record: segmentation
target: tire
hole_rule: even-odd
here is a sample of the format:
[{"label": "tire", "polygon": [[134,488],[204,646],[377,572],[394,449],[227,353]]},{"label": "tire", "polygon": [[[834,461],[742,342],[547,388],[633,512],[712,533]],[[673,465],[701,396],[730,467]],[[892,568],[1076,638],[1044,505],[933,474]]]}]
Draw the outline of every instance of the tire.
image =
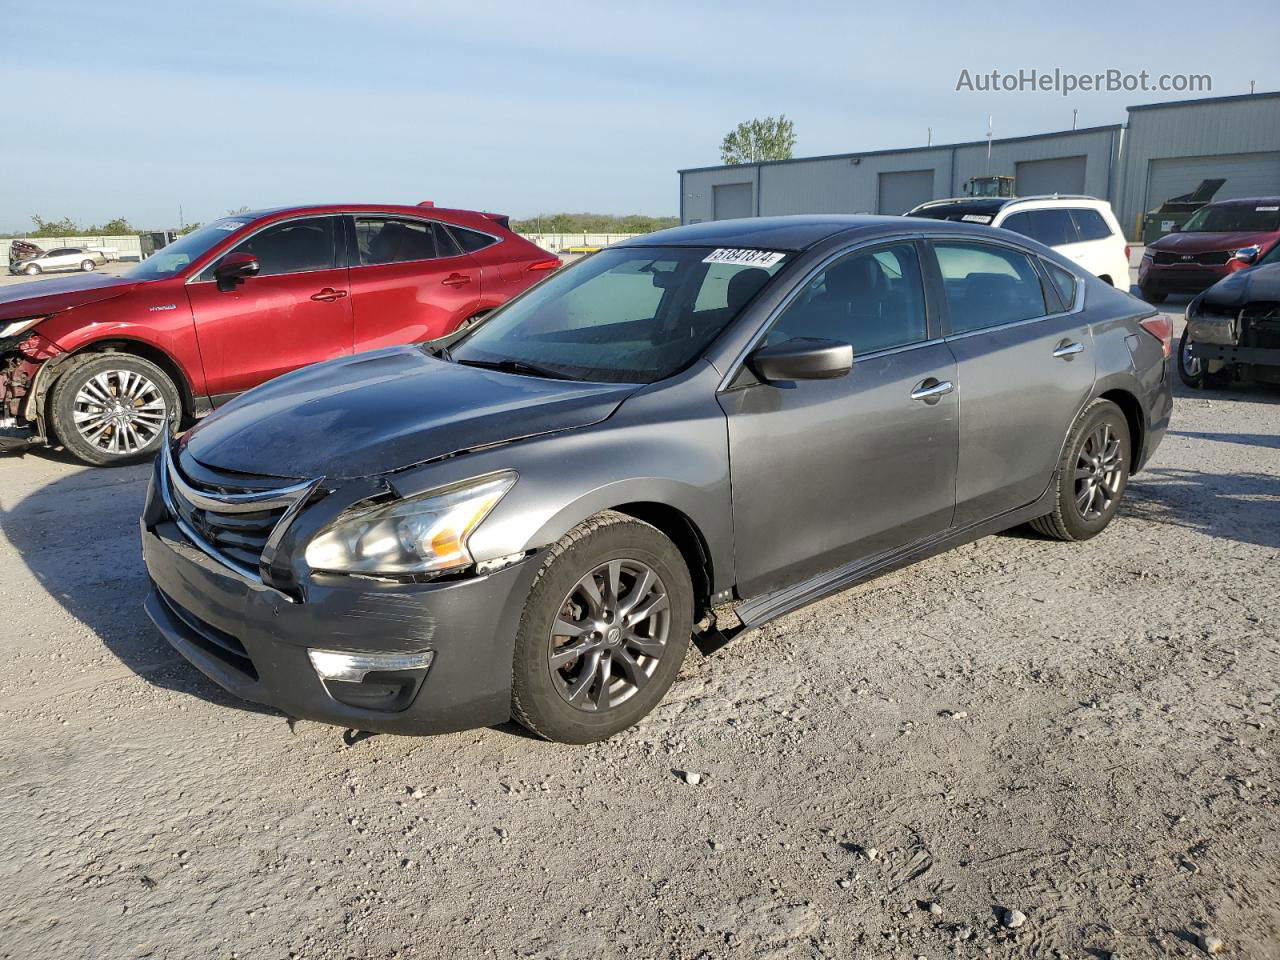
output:
[{"label": "tire", "polygon": [[[1043,535],[1061,540],[1077,542],[1092,538],[1107,527],[1117,511],[1126,488],[1130,472],[1131,438],[1127,420],[1118,406],[1109,400],[1097,399],[1088,405],[1072,427],[1057,468],[1055,506],[1052,512],[1029,522],[1032,528]],[[1101,451],[1101,457],[1094,463],[1095,451]],[[1089,473],[1081,477],[1077,471]],[[1082,504],[1085,495],[1091,498]]]},{"label": "tire", "polygon": [[1140,292],[1143,300],[1154,305],[1162,303],[1167,299],[1167,292],[1144,285],[1140,287]]},{"label": "tire", "polygon": [[157,365],[143,358],[124,353],[92,353],[72,361],[53,386],[50,402],[50,414],[54,433],[65,448],[83,463],[98,466],[120,465],[148,458],[158,452],[170,416],[176,424],[182,416],[180,395],[172,379]]},{"label": "tire", "polygon": [[36,264],[30,264],[22,271],[28,276],[34,276],[39,275],[42,271],[41,267]]},{"label": "tire", "polygon": [[[580,744],[603,740],[636,723],[654,708],[673,683],[689,646],[693,624],[694,595],[690,573],[678,548],[655,527],[611,510],[592,517],[565,535],[548,553],[529,593],[518,629],[513,662],[512,715],[522,725],[547,740]],[[638,634],[628,637],[628,604],[653,612],[635,623]],[[592,603],[582,584],[590,578],[600,603]],[[606,671],[607,683],[600,682],[601,664]],[[640,650],[640,643],[655,653],[651,657]],[[576,632],[556,633],[557,625]],[[637,598],[633,594],[647,585],[647,591]],[[641,582],[645,569],[653,580]],[[610,578],[618,585],[610,592]],[[632,666],[624,668],[624,655]]]},{"label": "tire", "polygon": [[1225,386],[1231,381],[1230,369],[1209,372],[1204,362],[1189,355],[1190,340],[1187,332],[1184,328],[1178,346],[1177,367],[1179,376],[1183,384],[1193,389],[1211,389]]},{"label": "tire", "polygon": [[81,262],[81,270],[84,272],[89,272],[96,269],[96,264],[92,259],[87,259]]}]

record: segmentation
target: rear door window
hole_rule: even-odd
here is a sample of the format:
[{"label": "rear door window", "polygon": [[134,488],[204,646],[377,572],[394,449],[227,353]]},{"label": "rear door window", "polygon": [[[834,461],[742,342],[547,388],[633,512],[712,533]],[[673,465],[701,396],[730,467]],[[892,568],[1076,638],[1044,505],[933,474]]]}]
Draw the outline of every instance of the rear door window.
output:
[{"label": "rear door window", "polygon": [[354,219],[359,265],[367,266],[430,260],[457,255],[455,246],[445,230],[432,221],[383,217],[367,217],[359,216]]},{"label": "rear door window", "polygon": [[1077,242],[1079,238],[1069,211],[1065,209],[1047,209],[1015,212],[1001,223],[1001,227],[1034,239],[1048,246],[1061,246]]},{"label": "rear door window", "polygon": [[1075,223],[1081,241],[1101,240],[1111,236],[1112,232],[1105,220],[1096,210],[1085,208],[1078,208],[1069,211]]},{"label": "rear door window", "polygon": [[1046,304],[1040,278],[1028,256],[1010,248],[975,242],[935,241],[933,246],[943,281],[950,318],[951,334],[963,333],[1039,317],[1046,315]]}]

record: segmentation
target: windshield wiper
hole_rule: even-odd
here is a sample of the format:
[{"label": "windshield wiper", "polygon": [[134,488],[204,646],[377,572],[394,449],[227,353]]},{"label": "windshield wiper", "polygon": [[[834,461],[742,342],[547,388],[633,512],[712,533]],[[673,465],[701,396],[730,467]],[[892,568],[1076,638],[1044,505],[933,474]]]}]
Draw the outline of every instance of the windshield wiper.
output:
[{"label": "windshield wiper", "polygon": [[574,380],[575,378],[549,368],[519,360],[511,359],[491,360],[457,359],[453,362],[463,365],[509,373],[529,375],[550,379],[567,380]]}]

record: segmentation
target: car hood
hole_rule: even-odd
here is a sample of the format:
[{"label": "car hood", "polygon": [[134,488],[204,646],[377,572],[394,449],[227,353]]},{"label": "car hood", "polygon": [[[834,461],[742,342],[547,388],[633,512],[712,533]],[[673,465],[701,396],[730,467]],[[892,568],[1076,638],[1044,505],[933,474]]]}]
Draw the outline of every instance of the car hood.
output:
[{"label": "car hood", "polygon": [[89,273],[56,278],[37,280],[0,287],[0,321],[52,313],[120,296],[137,286],[139,281],[126,277]]},{"label": "car hood", "polygon": [[1265,245],[1277,238],[1275,232],[1194,232],[1192,233],[1172,233],[1161,237],[1151,244],[1147,249],[1188,254],[1223,250],[1233,250],[1256,244]]},{"label": "car hood", "polygon": [[348,478],[385,473],[473,448],[504,443],[536,435],[591,425],[608,417],[638,386],[573,382],[515,375],[433,359],[422,346],[413,346],[369,353],[316,365],[279,378],[232,401],[196,426],[185,438],[185,452],[207,467],[244,473],[293,478]]},{"label": "car hood", "polygon": [[1253,301],[1280,301],[1280,264],[1268,264],[1247,269],[1229,275],[1208,289],[1199,299],[1200,304],[1207,304],[1218,307],[1237,308]]}]

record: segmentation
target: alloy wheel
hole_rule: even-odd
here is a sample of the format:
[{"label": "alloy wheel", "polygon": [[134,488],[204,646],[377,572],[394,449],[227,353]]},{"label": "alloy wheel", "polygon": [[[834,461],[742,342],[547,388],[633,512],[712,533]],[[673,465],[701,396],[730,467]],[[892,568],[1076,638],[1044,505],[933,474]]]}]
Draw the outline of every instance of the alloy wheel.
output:
[{"label": "alloy wheel", "polygon": [[83,440],[106,452],[117,455],[135,454],[147,447],[165,430],[168,415],[167,404],[160,387],[143,374],[128,370],[106,370],[94,376],[81,385],[73,400],[73,415],[76,428]]},{"label": "alloy wheel", "polygon": [[1181,350],[1183,352],[1181,357],[1183,369],[1187,377],[1194,379],[1198,378],[1201,374],[1202,370],[1202,361],[1194,355],[1191,349],[1192,345],[1192,341],[1184,337]]},{"label": "alloy wheel", "polygon": [[601,564],[581,578],[565,598],[549,634],[548,662],[556,690],[569,705],[587,712],[606,711],[630,699],[650,681],[666,649],[670,628],[670,599],[665,584],[651,567],[637,560],[617,559]]},{"label": "alloy wheel", "polygon": [[1075,503],[1082,517],[1088,521],[1099,520],[1119,497],[1123,474],[1123,457],[1121,441],[1108,422],[1102,422],[1086,437],[1079,450],[1075,472]]}]

